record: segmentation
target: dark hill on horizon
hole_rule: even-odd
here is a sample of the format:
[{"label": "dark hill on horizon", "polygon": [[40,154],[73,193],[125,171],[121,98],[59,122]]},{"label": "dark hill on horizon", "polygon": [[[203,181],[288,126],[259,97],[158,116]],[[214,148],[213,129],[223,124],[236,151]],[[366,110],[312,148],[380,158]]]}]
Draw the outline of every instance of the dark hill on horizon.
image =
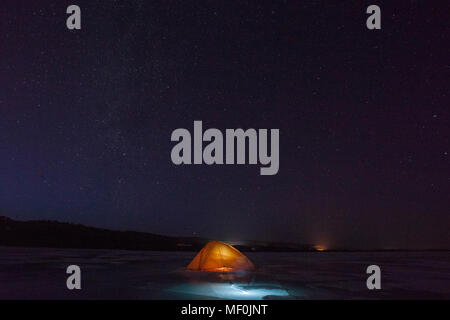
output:
[{"label": "dark hill on horizon", "polygon": [[[118,231],[86,226],[72,223],[44,220],[18,221],[4,216],[0,216],[0,246],[33,247],[68,248],[91,249],[141,250],[166,251],[196,251],[201,249],[210,239],[195,237],[176,237],[166,236],[143,232],[127,231]],[[309,245],[304,245],[281,243],[269,243],[263,242],[249,241],[244,244],[235,245],[239,250],[246,251],[314,251],[313,247]]]}]

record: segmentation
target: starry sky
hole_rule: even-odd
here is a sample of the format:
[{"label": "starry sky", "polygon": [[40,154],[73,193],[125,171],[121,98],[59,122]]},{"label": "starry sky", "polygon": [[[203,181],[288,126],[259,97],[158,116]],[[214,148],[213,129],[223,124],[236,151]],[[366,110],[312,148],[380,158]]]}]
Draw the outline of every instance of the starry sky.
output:
[{"label": "starry sky", "polygon": [[[382,30],[370,31],[366,28],[366,7],[373,2],[361,1],[172,1],[5,1],[0,14],[0,214],[21,220],[49,219],[123,230],[136,230],[171,235],[195,235],[230,241],[245,240],[284,241],[318,244],[330,247],[367,248],[450,248],[450,147],[449,82],[450,68],[448,3],[444,1],[377,1],[382,13]],[[193,120],[202,120],[204,128],[280,128],[280,170],[276,176],[259,176],[259,165],[174,166],[170,160],[172,130],[179,128],[193,129]],[[66,27],[66,7],[72,3],[81,6],[82,30],[69,31]]]}]

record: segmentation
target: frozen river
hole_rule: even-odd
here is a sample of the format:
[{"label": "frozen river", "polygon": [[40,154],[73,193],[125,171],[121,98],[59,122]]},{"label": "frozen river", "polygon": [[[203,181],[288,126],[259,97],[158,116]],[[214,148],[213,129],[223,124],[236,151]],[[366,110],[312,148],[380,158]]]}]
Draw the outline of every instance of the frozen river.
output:
[{"label": "frozen river", "polygon": [[[193,252],[170,252],[58,249],[28,248],[12,248],[0,247],[0,299],[444,299],[450,299],[450,252],[368,252],[346,253],[332,252],[288,253],[245,253],[257,267],[257,273],[233,279],[224,274],[189,272],[183,269],[197,253]],[[381,290],[371,291],[366,288],[366,267],[373,264],[381,266]],[[66,287],[66,267],[73,264],[80,266],[82,289],[70,291]]]}]

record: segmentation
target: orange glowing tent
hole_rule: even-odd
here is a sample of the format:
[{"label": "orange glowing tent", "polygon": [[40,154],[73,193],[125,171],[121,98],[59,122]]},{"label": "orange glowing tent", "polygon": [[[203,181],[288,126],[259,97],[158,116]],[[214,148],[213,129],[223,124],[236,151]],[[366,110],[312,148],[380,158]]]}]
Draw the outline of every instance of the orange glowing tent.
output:
[{"label": "orange glowing tent", "polygon": [[254,265],[249,259],[238,250],[231,245],[218,241],[211,241],[206,244],[194,258],[187,267],[188,270],[197,271],[229,272],[248,271],[254,270]]}]

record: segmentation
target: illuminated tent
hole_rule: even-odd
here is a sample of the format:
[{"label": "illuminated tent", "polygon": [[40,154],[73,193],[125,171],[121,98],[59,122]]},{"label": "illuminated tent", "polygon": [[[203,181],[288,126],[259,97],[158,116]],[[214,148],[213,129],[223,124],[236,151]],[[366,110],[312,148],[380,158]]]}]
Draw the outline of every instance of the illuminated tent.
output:
[{"label": "illuminated tent", "polygon": [[188,270],[199,271],[233,272],[254,270],[254,266],[250,260],[234,247],[225,243],[217,241],[210,241],[204,246],[187,267]]}]

